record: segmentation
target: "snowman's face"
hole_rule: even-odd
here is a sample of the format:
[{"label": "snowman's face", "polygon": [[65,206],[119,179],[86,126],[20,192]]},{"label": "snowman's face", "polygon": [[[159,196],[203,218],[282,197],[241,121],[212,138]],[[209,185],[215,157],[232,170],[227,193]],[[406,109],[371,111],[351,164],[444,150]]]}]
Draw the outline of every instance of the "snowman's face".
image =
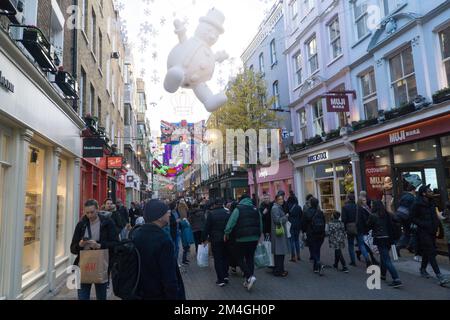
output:
[{"label": "snowman's face", "polygon": [[219,31],[213,26],[209,24],[205,23],[200,23],[196,30],[195,35],[197,37],[201,39],[207,43],[210,46],[214,45],[217,42],[220,35]]}]

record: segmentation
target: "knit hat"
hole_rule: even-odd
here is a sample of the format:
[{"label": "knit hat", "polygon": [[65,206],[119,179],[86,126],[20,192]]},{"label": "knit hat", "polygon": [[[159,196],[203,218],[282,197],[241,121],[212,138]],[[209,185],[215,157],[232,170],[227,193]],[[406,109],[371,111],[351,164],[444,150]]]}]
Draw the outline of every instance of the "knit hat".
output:
[{"label": "knit hat", "polygon": [[159,200],[153,200],[149,201],[145,206],[144,213],[144,218],[146,223],[150,223],[155,221],[161,218],[169,211],[169,207],[163,202]]}]

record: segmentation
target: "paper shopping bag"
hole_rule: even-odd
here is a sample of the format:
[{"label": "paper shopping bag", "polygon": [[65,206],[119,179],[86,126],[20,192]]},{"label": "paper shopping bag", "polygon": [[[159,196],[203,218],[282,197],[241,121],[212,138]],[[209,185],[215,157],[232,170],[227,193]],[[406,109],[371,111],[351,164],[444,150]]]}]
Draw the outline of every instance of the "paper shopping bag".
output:
[{"label": "paper shopping bag", "polygon": [[274,255],[272,253],[272,245],[270,239],[271,238],[266,237],[265,242],[264,240],[263,244],[266,249],[267,255],[268,255],[270,260],[269,262],[269,266],[272,267],[274,266]]},{"label": "paper shopping bag", "polygon": [[109,250],[82,250],[80,253],[80,263],[79,265],[81,273],[81,284],[103,284],[108,282]]}]

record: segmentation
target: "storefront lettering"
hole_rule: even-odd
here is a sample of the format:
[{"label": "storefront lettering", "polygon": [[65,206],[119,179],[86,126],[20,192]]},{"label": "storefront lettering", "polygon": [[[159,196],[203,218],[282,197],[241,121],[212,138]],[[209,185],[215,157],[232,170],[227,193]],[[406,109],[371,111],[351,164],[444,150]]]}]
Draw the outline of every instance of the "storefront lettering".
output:
[{"label": "storefront lettering", "polygon": [[9,91],[13,93],[14,93],[15,88],[13,84],[2,75],[2,71],[0,71],[0,86]]},{"label": "storefront lettering", "polygon": [[259,178],[265,178],[269,176],[268,171],[266,170],[264,170],[259,173]]},{"label": "storefront lettering", "polygon": [[389,135],[390,144],[391,143],[395,143],[400,142],[405,140],[409,137],[410,137],[422,134],[421,133],[420,129],[416,129],[408,131],[403,130],[398,132],[395,132]]},{"label": "storefront lettering", "polygon": [[328,160],[328,151],[325,151],[317,154],[311,155],[308,158],[308,164],[315,163],[322,161]]}]

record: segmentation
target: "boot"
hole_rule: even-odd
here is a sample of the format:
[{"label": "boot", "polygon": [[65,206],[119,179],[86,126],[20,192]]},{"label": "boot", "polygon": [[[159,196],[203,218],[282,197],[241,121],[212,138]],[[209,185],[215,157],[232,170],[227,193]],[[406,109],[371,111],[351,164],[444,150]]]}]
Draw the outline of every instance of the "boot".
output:
[{"label": "boot", "polygon": [[294,262],[294,264],[297,260],[296,261],[296,256],[294,255],[292,255],[290,261],[290,262]]}]

